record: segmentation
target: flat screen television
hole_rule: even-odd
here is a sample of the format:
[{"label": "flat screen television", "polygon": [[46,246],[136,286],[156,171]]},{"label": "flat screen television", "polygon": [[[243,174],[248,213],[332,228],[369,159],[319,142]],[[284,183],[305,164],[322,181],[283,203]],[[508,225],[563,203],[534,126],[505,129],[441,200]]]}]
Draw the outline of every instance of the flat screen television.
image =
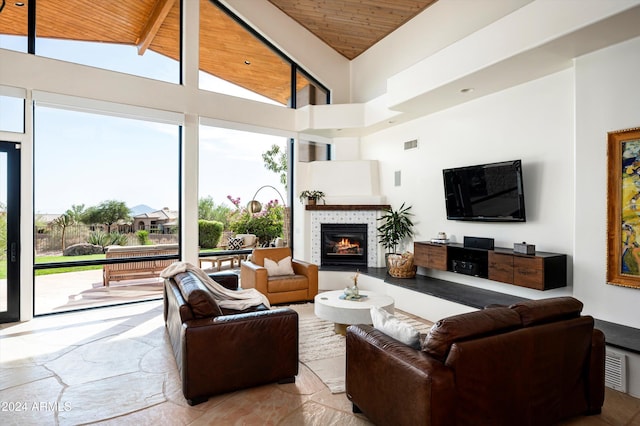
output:
[{"label": "flat screen television", "polygon": [[443,173],[447,219],[455,220],[507,222],[526,222],[521,160],[509,161],[457,168],[444,169]]}]

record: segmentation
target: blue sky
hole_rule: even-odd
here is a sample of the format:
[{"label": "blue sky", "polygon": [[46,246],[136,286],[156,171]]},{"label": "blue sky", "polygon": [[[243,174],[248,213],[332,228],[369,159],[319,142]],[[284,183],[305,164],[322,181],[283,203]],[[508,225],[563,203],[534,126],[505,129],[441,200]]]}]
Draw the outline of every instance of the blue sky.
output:
[{"label": "blue sky", "polygon": [[[105,200],[114,199],[126,202],[129,207],[145,204],[158,209],[165,207],[178,209],[178,126],[168,125],[37,106],[35,114],[35,213],[62,213],[75,204],[95,205]],[[278,175],[265,169],[261,155],[274,144],[286,147],[286,138],[204,126],[200,126],[200,141],[199,197],[212,196],[216,203],[230,205],[226,196],[241,197],[243,205],[249,201],[261,185],[274,185],[286,198],[285,189],[280,183]],[[170,82],[177,82],[178,63],[150,51],[139,57],[134,47],[109,44],[38,39],[37,48],[38,55],[96,66]],[[274,103],[267,99],[204,73],[200,77],[200,88],[259,101]],[[0,47],[23,51],[24,37],[0,36]],[[268,188],[261,191],[257,199],[262,202],[280,198],[276,192]]]}]

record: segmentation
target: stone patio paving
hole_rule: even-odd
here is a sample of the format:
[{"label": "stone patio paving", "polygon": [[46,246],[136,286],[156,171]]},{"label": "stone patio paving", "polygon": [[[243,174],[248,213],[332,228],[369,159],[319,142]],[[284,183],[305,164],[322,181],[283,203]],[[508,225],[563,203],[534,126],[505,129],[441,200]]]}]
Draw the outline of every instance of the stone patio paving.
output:
[{"label": "stone patio paving", "polygon": [[[39,315],[69,311],[101,306],[113,305],[136,301],[150,300],[162,298],[163,282],[162,278],[151,278],[111,282],[109,287],[104,287],[102,283],[102,269],[45,275],[35,277],[35,295],[34,314]],[[6,280],[0,280],[0,308],[6,309]],[[214,266],[211,262],[203,261],[203,266],[207,271]],[[230,269],[230,265],[223,264],[222,269]]]}]

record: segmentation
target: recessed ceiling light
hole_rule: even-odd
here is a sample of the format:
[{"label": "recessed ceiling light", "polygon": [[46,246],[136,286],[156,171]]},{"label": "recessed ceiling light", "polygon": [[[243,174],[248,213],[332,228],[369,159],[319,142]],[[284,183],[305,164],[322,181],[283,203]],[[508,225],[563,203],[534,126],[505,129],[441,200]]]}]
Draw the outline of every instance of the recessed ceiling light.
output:
[{"label": "recessed ceiling light", "polygon": [[252,63],[248,60],[245,60],[244,63],[245,65],[249,65]]},{"label": "recessed ceiling light", "polygon": [[475,90],[473,89],[475,88],[464,88],[459,91],[462,93],[469,93]]},{"label": "recessed ceiling light", "polygon": [[26,4],[23,2],[15,2],[14,5],[20,7],[22,7]]}]

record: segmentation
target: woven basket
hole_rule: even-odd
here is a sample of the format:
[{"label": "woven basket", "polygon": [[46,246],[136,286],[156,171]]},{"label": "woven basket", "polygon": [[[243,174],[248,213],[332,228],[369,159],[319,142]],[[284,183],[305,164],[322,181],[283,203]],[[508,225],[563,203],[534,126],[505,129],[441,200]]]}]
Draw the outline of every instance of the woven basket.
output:
[{"label": "woven basket", "polygon": [[387,260],[388,271],[391,276],[397,278],[411,278],[415,276],[416,272],[416,267],[414,264],[414,255],[410,252],[406,252],[401,255],[396,254],[392,254],[388,255]]}]

